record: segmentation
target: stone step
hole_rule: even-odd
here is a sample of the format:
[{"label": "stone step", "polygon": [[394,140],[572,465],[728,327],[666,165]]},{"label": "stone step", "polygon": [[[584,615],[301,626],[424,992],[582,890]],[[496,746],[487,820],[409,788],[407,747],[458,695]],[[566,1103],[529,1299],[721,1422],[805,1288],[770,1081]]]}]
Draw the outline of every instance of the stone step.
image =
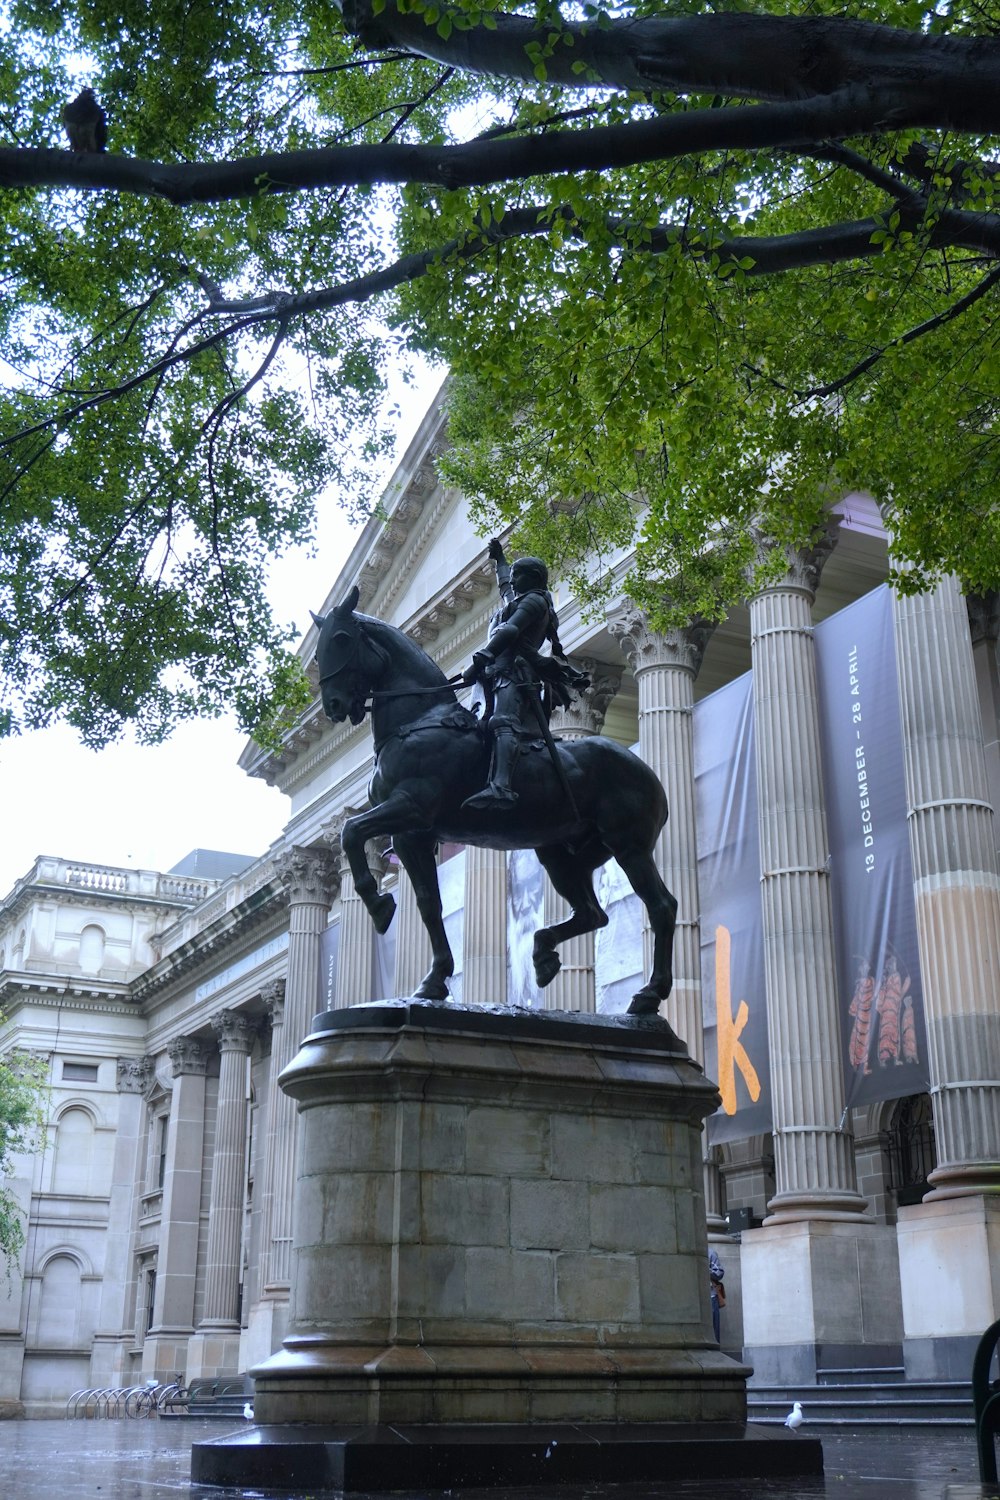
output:
[{"label": "stone step", "polygon": [[827,1384],[806,1388],[748,1387],[748,1419],[766,1425],[782,1424],[796,1399],[802,1404],[805,1422],[811,1425],[837,1427],[850,1426],[920,1425],[969,1426],[973,1423],[971,1388],[963,1382],[855,1382],[838,1385]]},{"label": "stone step", "polygon": [[194,1383],[187,1394],[187,1398],[183,1405],[178,1404],[159,1415],[168,1417],[215,1418],[231,1421],[243,1418],[245,1405],[253,1400],[253,1386],[248,1377],[233,1377],[224,1381],[203,1381]]},{"label": "stone step", "polygon": [[906,1381],[905,1369],[902,1365],[847,1368],[826,1368],[817,1370],[817,1383],[821,1386],[862,1385],[875,1384],[900,1384]]}]

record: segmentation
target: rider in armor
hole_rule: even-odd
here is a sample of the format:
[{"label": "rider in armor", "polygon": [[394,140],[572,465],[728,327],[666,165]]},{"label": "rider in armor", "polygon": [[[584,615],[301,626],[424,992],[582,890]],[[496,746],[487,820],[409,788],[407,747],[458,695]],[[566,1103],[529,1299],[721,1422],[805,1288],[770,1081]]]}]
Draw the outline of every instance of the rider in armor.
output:
[{"label": "rider in armor", "polygon": [[[488,786],[465,801],[466,808],[493,810],[511,806],[518,800],[511,783],[525,742],[543,737],[552,748],[546,724],[554,706],[567,706],[573,690],[583,689],[589,680],[566,661],[558,636],[558,619],[548,587],[547,567],[538,557],[521,557],[508,565],[500,541],[489,542],[489,555],[495,564],[502,605],[492,619],[487,647],[475,653],[471,665],[462,676],[464,684],[482,683],[486,694],[486,720],[493,735],[493,753]],[[541,653],[547,642],[552,655]]]}]

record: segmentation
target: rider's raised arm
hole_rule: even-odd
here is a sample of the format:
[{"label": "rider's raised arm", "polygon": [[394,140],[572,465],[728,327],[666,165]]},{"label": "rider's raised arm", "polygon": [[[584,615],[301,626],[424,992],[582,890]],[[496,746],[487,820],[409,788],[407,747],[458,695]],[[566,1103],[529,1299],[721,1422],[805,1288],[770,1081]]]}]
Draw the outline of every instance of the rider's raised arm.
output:
[{"label": "rider's raised arm", "polygon": [[495,566],[498,587],[501,597],[508,604],[514,597],[514,592],[511,580],[512,569],[506,558],[502,544],[499,539],[493,538],[488,545],[488,554]]}]

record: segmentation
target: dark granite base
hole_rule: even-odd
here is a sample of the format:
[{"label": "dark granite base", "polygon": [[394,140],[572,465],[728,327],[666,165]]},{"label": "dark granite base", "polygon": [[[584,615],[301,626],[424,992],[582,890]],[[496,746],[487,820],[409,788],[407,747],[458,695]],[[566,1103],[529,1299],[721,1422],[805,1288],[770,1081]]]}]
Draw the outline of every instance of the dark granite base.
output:
[{"label": "dark granite base", "polygon": [[536,1426],[504,1425],[393,1427],[323,1427],[306,1424],[259,1427],[193,1445],[191,1479],[194,1484],[286,1490],[358,1492],[423,1488],[438,1489],[662,1480],[666,1474],[672,1479],[715,1479],[818,1475],[824,1471],[820,1440],[747,1424],[605,1424]]}]

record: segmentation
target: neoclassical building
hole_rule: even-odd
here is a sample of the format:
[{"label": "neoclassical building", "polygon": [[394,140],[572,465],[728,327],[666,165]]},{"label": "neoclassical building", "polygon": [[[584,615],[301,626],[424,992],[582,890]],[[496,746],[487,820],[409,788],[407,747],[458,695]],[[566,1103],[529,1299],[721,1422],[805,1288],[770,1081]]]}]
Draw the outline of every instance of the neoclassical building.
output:
[{"label": "neoclassical building", "polygon": [[[552,725],[563,737],[603,734],[638,750],[665,782],[672,810],[657,856],[679,906],[671,1021],[722,1088],[723,1108],[705,1135],[706,1222],[728,1272],[723,1347],[746,1353],[762,1382],[806,1385],[830,1367],[902,1365],[911,1379],[966,1378],[974,1340],[1000,1312],[1000,890],[994,810],[1000,791],[996,599],[966,600],[947,579],[933,594],[894,600],[887,594],[888,543],[871,501],[844,496],[823,546],[788,558],[785,575],[719,625],[657,634],[625,603],[597,623],[555,584],[564,647],[589,673],[592,687]],[[297,1118],[276,1081],[319,1011],[413,991],[429,955],[412,894],[389,849],[369,848],[373,873],[398,899],[394,926],[377,941],[340,852],[343,818],[364,805],[373,752],[369,727],[329,724],[317,700],[274,754],[248,745],[240,765],[282,790],[290,803],[283,839],[258,858],[195,856],[167,875],[40,859],[0,904],[0,1045],[40,1053],[50,1062],[47,1130],[10,1182],[28,1219],[25,1263],[0,1305],[0,1410],[56,1415],[79,1388],[237,1376],[279,1347],[288,1316]],[[452,676],[484,639],[495,602],[495,577],[460,494],[440,485],[433,463],[446,437],[440,407],[432,408],[324,605],[339,602],[357,582],[363,610],[403,628]],[[525,960],[525,935],[561,909],[532,858],[444,846],[438,855],[446,922],[458,965],[452,992],[466,1004],[516,1003],[595,1011],[624,1009],[644,962],[641,915],[610,866],[600,878],[610,926],[564,945],[562,973],[539,995]],[[873,702],[892,711],[898,766]],[[310,664],[317,633],[309,629],[301,653]],[[849,744],[847,792],[836,778]],[[864,671],[878,658],[881,687]]]}]

